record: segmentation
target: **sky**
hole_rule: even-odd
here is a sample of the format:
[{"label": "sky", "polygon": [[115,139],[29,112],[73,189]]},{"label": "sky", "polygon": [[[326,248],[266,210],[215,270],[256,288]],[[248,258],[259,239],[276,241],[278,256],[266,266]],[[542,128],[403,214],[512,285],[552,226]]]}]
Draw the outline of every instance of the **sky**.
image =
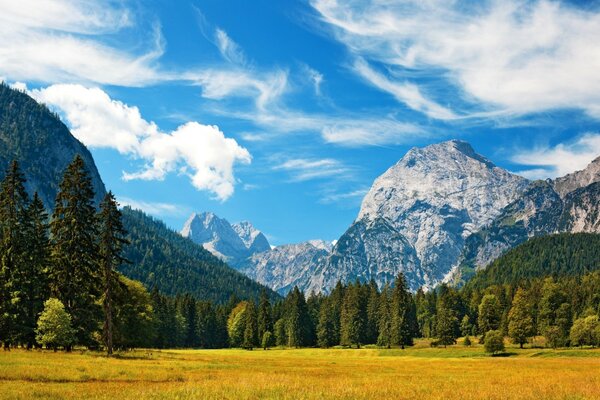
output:
[{"label": "sky", "polygon": [[276,245],[313,239],[336,240],[358,215],[360,203],[375,178],[399,160],[412,147],[461,138],[499,166],[532,179],[551,178],[581,169],[600,153],[600,1],[558,1],[338,0],[148,0],[142,1],[0,0],[0,79],[23,90],[58,113],[76,137],[90,148],[105,184],[122,203],[140,208],[178,231],[192,212],[211,211],[233,223],[248,219]]}]

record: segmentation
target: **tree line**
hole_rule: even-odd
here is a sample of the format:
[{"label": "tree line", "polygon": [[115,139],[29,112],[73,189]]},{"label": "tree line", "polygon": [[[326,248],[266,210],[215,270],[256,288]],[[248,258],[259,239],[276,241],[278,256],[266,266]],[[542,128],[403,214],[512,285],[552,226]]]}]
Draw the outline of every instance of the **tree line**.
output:
[{"label": "tree line", "polygon": [[375,345],[388,348],[410,346],[417,337],[433,338],[432,344],[446,346],[456,343],[458,337],[480,336],[484,341],[508,336],[521,347],[535,336],[544,336],[548,346],[600,345],[600,272],[550,278],[535,278],[483,287],[467,285],[460,290],[444,284],[433,290],[410,293],[404,274],[399,274],[394,282],[381,288],[373,281],[338,284],[329,293],[307,296],[296,287],[279,301],[264,289],[259,298],[232,298],[222,303],[198,299],[191,295],[166,296],[154,288],[149,292],[140,282],[126,278],[116,270],[129,262],[123,255],[123,247],[128,243],[116,200],[110,191],[96,210],[90,179],[82,159],[77,156],[65,171],[52,215],[48,216],[38,196],[29,199],[25,187],[26,182],[16,162],[12,163],[0,188],[0,338],[5,348],[13,346],[63,348],[69,349],[76,345],[92,348],[105,347],[110,354],[113,348],[126,349],[136,347],[171,348],[179,347],[196,348],[240,347],[249,349],[276,346],[301,347],[317,346],[322,347]]}]

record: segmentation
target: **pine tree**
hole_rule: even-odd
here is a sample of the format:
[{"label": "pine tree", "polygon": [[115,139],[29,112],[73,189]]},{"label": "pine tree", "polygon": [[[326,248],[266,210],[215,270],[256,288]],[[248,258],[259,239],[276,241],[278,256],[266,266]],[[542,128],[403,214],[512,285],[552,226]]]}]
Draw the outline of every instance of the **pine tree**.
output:
[{"label": "pine tree", "polygon": [[242,347],[246,349],[251,350],[259,345],[258,338],[257,316],[256,307],[253,301],[249,301],[246,310],[245,327],[243,337]]},{"label": "pine tree", "polygon": [[407,283],[403,273],[400,273],[396,279],[392,293],[391,303],[392,323],[392,343],[399,346],[403,349],[408,345],[413,345],[414,326],[416,325],[416,316],[413,309],[412,297],[408,289]]},{"label": "pine tree", "polygon": [[82,158],[78,154],[68,166],[59,187],[51,223],[51,233],[52,261],[49,276],[53,294],[61,301],[72,318],[77,343],[90,346],[94,343],[92,336],[99,324],[101,312],[96,303],[101,291],[102,285],[98,259],[97,226],[96,211],[93,203],[94,193],[90,177]]},{"label": "pine tree", "polygon": [[328,299],[322,302],[319,313],[319,318],[317,328],[317,343],[320,347],[324,348],[328,348],[335,345],[335,331],[334,316],[332,307],[330,303],[332,299]]},{"label": "pine tree", "polygon": [[366,324],[367,322],[367,327],[365,335],[365,342],[368,343],[373,344],[377,342],[378,334],[379,312],[379,300],[380,296],[376,282],[372,279],[367,287],[368,293],[367,310],[366,308],[367,317]]},{"label": "pine tree", "polygon": [[38,318],[44,307],[44,302],[49,296],[47,272],[50,260],[50,254],[48,232],[48,216],[41,200],[36,192],[27,211],[27,218],[25,232],[26,253],[21,276],[22,287],[21,292],[22,302],[24,311],[20,323],[22,330],[21,341],[31,348],[35,343],[35,331]]},{"label": "pine tree", "polygon": [[288,346],[293,347],[300,347],[308,345],[310,341],[311,332],[313,328],[310,325],[310,320],[304,295],[297,287],[295,287],[288,295],[286,300],[288,304],[286,323],[288,342]]},{"label": "pine tree", "polygon": [[438,307],[436,319],[436,331],[438,339],[438,343],[445,346],[457,343],[456,342],[456,331],[455,326],[457,323],[457,319],[453,310],[447,306],[444,302],[440,302],[440,306]]},{"label": "pine tree", "polygon": [[378,316],[379,314],[377,346],[390,348],[392,343],[392,319],[390,299],[390,288],[386,285],[380,294]]},{"label": "pine tree", "polygon": [[341,344],[349,346],[355,345],[360,349],[361,339],[361,334],[365,327],[365,320],[361,314],[360,305],[360,286],[349,286],[346,291],[342,308],[341,319]]},{"label": "pine tree", "polygon": [[471,324],[469,315],[465,314],[462,319],[460,327],[461,333],[465,337],[471,334],[473,326]]},{"label": "pine tree", "polygon": [[271,305],[267,293],[265,289],[263,289],[260,296],[259,301],[257,321],[258,325],[258,337],[262,338],[266,331],[273,332],[273,326],[271,314]]},{"label": "pine tree", "polygon": [[524,344],[527,343],[528,338],[534,335],[534,329],[533,320],[531,316],[532,312],[532,308],[529,302],[526,291],[521,288],[519,288],[513,300],[512,306],[508,315],[509,324],[508,329],[509,335],[515,344],[519,344],[522,349]]},{"label": "pine tree", "polygon": [[24,272],[26,260],[26,232],[28,215],[28,196],[24,187],[25,179],[21,172],[17,161],[13,161],[7,170],[5,178],[2,182],[0,190],[0,338],[6,348],[23,337],[23,328],[19,323],[24,321],[26,312],[22,296]]},{"label": "pine tree", "polygon": [[100,235],[99,246],[100,266],[102,275],[103,297],[103,306],[105,319],[103,329],[103,336],[108,355],[113,354],[113,299],[115,288],[118,284],[118,274],[116,271],[117,267],[126,261],[122,255],[124,245],[129,242],[125,239],[126,232],[123,226],[121,214],[118,209],[118,205],[112,192],[108,192],[100,204],[99,223],[99,229]]}]

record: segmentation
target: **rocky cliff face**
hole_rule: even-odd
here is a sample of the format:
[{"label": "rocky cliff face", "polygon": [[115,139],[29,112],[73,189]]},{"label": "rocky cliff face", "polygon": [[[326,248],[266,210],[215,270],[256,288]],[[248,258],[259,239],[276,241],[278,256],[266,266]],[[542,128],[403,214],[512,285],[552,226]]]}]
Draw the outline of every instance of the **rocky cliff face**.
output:
[{"label": "rocky cliff face", "polygon": [[233,266],[237,266],[241,263],[248,257],[258,252],[269,250],[270,246],[265,236],[248,222],[242,222],[234,225],[210,212],[198,214],[192,214],[185,224],[181,232],[182,236],[188,237],[196,243],[201,245],[216,256],[227,262]]},{"label": "rocky cliff face", "polygon": [[451,279],[456,282],[464,281],[476,270],[484,268],[507,250],[523,242],[532,237],[561,232],[575,233],[580,232],[600,233],[600,158],[597,158],[584,169],[554,180],[540,181],[533,182],[520,198],[509,204],[495,220],[478,232],[469,237],[459,263],[460,267],[453,272]]},{"label": "rocky cliff face", "polygon": [[315,272],[315,268],[323,263],[329,254],[331,246],[323,241],[310,241],[302,243],[278,246],[271,250],[254,254],[245,261],[239,270],[249,277],[271,288],[283,296],[297,285],[302,290],[308,289],[308,284]]},{"label": "rocky cliff face", "polygon": [[58,117],[26,94],[10,88],[4,84],[0,84],[0,179],[3,179],[6,169],[12,160],[17,160],[27,180],[26,188],[31,196],[36,190],[48,210],[53,209],[58,187],[65,169],[77,154],[81,155],[90,173],[94,190],[96,194],[95,201],[99,204],[106,191],[91,154],[83,144],[73,137],[66,126],[62,123]]},{"label": "rocky cliff face", "polygon": [[421,148],[413,148],[396,164],[377,179],[364,199],[357,220],[339,240],[333,250],[331,255],[312,278],[307,287],[308,291],[328,290],[340,279],[344,281],[357,278],[367,280],[373,278],[381,285],[390,280],[401,271],[405,273],[412,289],[422,286],[431,287],[442,280],[458,261],[467,237],[495,219],[504,207],[519,197],[528,184],[527,180],[498,167],[475,152],[469,144],[461,141],[454,140]]}]

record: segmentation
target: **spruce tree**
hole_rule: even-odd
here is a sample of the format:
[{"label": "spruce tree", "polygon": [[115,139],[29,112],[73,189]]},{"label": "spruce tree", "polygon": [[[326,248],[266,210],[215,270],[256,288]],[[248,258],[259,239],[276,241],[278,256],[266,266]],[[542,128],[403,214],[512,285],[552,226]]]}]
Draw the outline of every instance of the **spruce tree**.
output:
[{"label": "spruce tree", "polygon": [[103,336],[108,355],[113,354],[113,329],[114,293],[118,284],[118,274],[116,271],[117,267],[126,261],[122,255],[124,245],[129,242],[125,239],[126,232],[123,226],[121,212],[119,211],[117,202],[112,192],[108,192],[100,204],[99,221],[99,231],[100,235],[99,246],[100,265],[102,277],[103,295],[102,299],[104,314]]},{"label": "spruce tree", "polygon": [[413,345],[414,326],[416,325],[416,316],[413,309],[412,297],[408,289],[408,286],[404,274],[400,273],[396,279],[394,285],[391,302],[392,324],[392,344],[399,345],[403,349],[408,345]]},{"label": "spruce tree", "polygon": [[257,321],[258,325],[258,337],[262,338],[265,332],[270,331],[268,332],[273,332],[273,326],[271,314],[271,305],[267,293],[265,289],[262,289],[259,301]]},{"label": "spruce tree", "polygon": [[532,308],[525,290],[521,288],[519,288],[513,300],[512,306],[508,315],[508,319],[509,323],[508,328],[509,335],[515,344],[519,344],[522,349],[524,344],[527,343],[528,338],[534,335],[534,329],[533,320],[531,316],[532,312]]},{"label": "spruce tree", "polygon": [[443,303],[441,303],[437,310],[436,323],[436,331],[438,339],[438,343],[445,346],[457,343],[456,342],[456,333],[455,326],[457,323],[457,319],[453,310],[449,308]]},{"label": "spruce tree", "polygon": [[242,347],[246,349],[251,350],[259,345],[256,307],[253,301],[249,301],[246,308],[245,329],[244,328]]},{"label": "spruce tree", "polygon": [[64,305],[66,310],[72,317],[73,326],[76,331],[76,343],[89,346],[94,344],[92,337],[94,332],[98,329],[101,312],[96,303],[100,295],[102,286],[101,275],[99,270],[96,211],[93,203],[94,193],[90,176],[81,156],[77,155],[67,168],[60,184],[50,225],[51,233],[52,262],[49,274],[52,292]]},{"label": "spruce tree", "polygon": [[6,349],[13,343],[21,339],[25,328],[19,325],[24,319],[26,305],[23,302],[22,293],[27,250],[26,245],[26,232],[28,216],[28,196],[25,190],[25,178],[21,172],[17,161],[13,161],[7,170],[5,178],[2,182],[0,190],[0,337]]},{"label": "spruce tree", "polygon": [[21,293],[23,308],[22,318],[20,322],[22,332],[21,340],[29,349],[36,343],[35,332],[38,317],[44,307],[44,302],[49,296],[47,272],[50,260],[50,253],[48,233],[48,216],[41,200],[36,192],[27,211],[27,218],[25,232],[25,239],[26,247],[25,260],[22,271],[22,284]]},{"label": "spruce tree", "polygon": [[390,293],[390,288],[386,285],[380,294],[378,316],[379,314],[377,346],[390,348],[392,343],[392,321]]},{"label": "spruce tree", "polygon": [[365,321],[361,313],[359,295],[360,297],[360,287],[357,282],[357,286],[349,286],[346,291],[342,308],[341,319],[341,344],[349,346],[356,345],[357,348],[360,348],[361,340],[361,334],[365,328]]},{"label": "spruce tree", "polygon": [[335,339],[335,327],[333,310],[331,304],[331,299],[328,299],[322,302],[319,312],[319,318],[317,328],[317,345],[323,348],[328,348],[336,344]]},{"label": "spruce tree", "polygon": [[367,316],[366,323],[367,324],[365,336],[365,343],[373,344],[377,342],[378,334],[379,312],[379,302],[380,294],[376,282],[372,279],[369,284],[366,288],[368,292],[368,296],[366,312]]},{"label": "spruce tree", "polygon": [[286,297],[287,304],[287,314],[286,323],[288,342],[288,346],[293,347],[300,347],[308,345],[310,341],[311,332],[313,328],[310,325],[310,319],[304,295],[296,286]]}]

